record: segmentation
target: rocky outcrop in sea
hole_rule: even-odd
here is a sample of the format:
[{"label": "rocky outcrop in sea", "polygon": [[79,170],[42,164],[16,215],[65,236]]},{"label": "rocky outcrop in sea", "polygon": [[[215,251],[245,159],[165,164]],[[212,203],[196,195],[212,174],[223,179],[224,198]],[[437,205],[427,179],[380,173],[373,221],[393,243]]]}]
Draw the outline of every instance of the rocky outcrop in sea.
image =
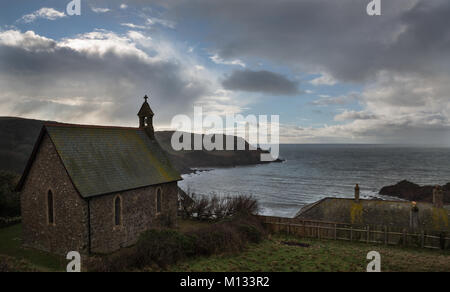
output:
[{"label": "rocky outcrop in sea", "polygon": [[[387,196],[396,197],[407,200],[412,201],[423,202],[427,202],[432,203],[433,199],[433,189],[436,187],[429,185],[425,186],[421,186],[417,184],[405,180],[400,182],[395,185],[383,187],[378,194]],[[441,186],[444,193],[444,204],[450,204],[450,182],[445,185]]]}]

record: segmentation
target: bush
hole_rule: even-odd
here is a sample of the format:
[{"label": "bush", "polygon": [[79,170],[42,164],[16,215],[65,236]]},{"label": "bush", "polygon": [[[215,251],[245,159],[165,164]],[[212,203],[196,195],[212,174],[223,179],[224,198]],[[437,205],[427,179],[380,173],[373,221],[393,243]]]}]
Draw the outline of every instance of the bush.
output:
[{"label": "bush", "polygon": [[181,205],[182,216],[185,218],[192,218],[200,220],[213,220],[217,221],[240,215],[256,215],[259,211],[259,206],[257,201],[253,196],[241,195],[233,197],[221,197],[216,195],[206,196],[199,196],[195,194],[190,194],[189,196],[192,200],[182,200]]},{"label": "bush", "polygon": [[195,232],[193,235],[196,240],[195,249],[197,255],[209,256],[214,254],[218,254],[226,252],[236,252],[241,250],[244,246],[244,242],[241,237],[238,231],[231,224],[223,223],[219,223],[210,227],[201,229]]},{"label": "bush", "polygon": [[10,226],[18,224],[21,222],[21,217],[5,217],[7,218],[0,217],[0,228],[4,228]]},{"label": "bush", "polygon": [[135,265],[136,265],[137,255],[135,248],[130,248],[122,249],[119,251],[110,255],[97,256],[93,256],[89,257],[84,260],[84,264],[87,268],[89,272],[124,272],[132,270]]},{"label": "bush", "polygon": [[259,219],[251,214],[258,212],[258,202],[250,196],[240,196],[232,198],[222,198],[215,196],[209,198],[203,197],[198,199],[194,198],[185,214],[194,214],[194,218],[205,220],[222,220],[218,222],[190,232],[182,233],[171,229],[151,230],[143,233],[134,247],[122,250],[111,255],[92,259],[89,267],[89,271],[108,272],[128,271],[156,265],[162,269],[188,257],[202,256],[242,251],[248,243],[258,243],[262,241],[266,234],[265,230]]},{"label": "bush", "polygon": [[17,259],[12,257],[1,255],[0,256],[0,273],[11,272],[37,272],[36,268],[33,267],[30,263],[23,259]]},{"label": "bush", "polygon": [[238,226],[239,230],[239,232],[243,234],[249,242],[254,243],[258,243],[262,241],[264,236],[263,232],[262,232],[255,227],[256,226],[242,224]]},{"label": "bush", "polygon": [[15,187],[18,181],[18,177],[12,173],[6,172],[0,172],[0,217],[16,217],[20,216],[20,197],[19,193],[15,192]]},{"label": "bush", "polygon": [[249,217],[234,217],[233,219],[215,224],[195,231],[191,234],[196,238],[196,255],[205,255],[207,256],[219,253],[236,252],[240,251],[249,243],[259,243],[265,238],[266,233],[261,223],[256,218],[248,216]]},{"label": "bush", "polygon": [[179,232],[171,230],[151,230],[144,233],[140,238],[136,246],[137,261],[135,267],[140,268],[145,267],[153,262],[157,263],[160,267],[164,268],[168,265],[173,264],[186,257],[194,255],[195,249],[195,238],[191,236],[188,236]]}]

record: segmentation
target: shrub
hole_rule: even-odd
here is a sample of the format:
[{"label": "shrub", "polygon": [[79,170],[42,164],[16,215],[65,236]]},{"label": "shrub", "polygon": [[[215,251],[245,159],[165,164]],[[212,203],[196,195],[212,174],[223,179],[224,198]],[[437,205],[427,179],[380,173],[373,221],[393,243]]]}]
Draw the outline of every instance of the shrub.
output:
[{"label": "shrub", "polygon": [[242,250],[249,242],[254,243],[258,243],[262,241],[266,233],[263,227],[257,219],[250,216],[244,217],[235,217],[229,220],[222,222],[197,230],[192,233],[196,240],[196,253],[199,255],[204,255],[208,256],[213,254],[231,252],[237,252]]},{"label": "shrub", "polygon": [[214,194],[209,196],[199,196],[195,194],[189,194],[191,200],[183,200],[181,203],[181,210],[183,218],[194,218],[200,220],[213,220],[217,221],[233,217],[239,215],[256,215],[259,211],[259,205],[257,200],[253,196],[242,195],[231,197],[221,197]]},{"label": "shrub", "polygon": [[20,197],[19,193],[15,192],[15,187],[18,179],[16,175],[8,172],[0,172],[0,217],[16,217],[20,216]]},{"label": "shrub", "polygon": [[30,263],[23,259],[17,259],[12,257],[1,255],[0,256],[0,273],[9,272],[37,272],[36,268],[33,267]]},{"label": "shrub", "polygon": [[241,215],[254,215],[258,214],[259,210],[259,205],[257,200],[251,196],[240,195],[240,196],[235,197],[231,198],[229,204],[230,204],[231,214],[232,216]]},{"label": "shrub", "polygon": [[15,225],[21,222],[21,217],[5,217],[7,218],[0,217],[0,228],[4,228],[10,226]]},{"label": "shrub", "polygon": [[224,219],[218,222],[196,230],[184,233],[169,229],[151,230],[143,233],[134,247],[120,251],[112,255],[94,259],[89,270],[107,272],[128,271],[157,265],[162,269],[183,259],[196,256],[208,256],[217,254],[242,251],[248,243],[258,243],[262,241],[266,234],[265,230],[259,219],[249,214],[257,209],[257,201],[249,197],[237,197],[231,200],[214,197],[210,199],[202,199],[196,210],[202,214],[201,218],[212,218],[220,211]]},{"label": "shrub", "polygon": [[227,252],[236,252],[241,250],[244,246],[244,242],[241,237],[237,229],[229,223],[219,223],[212,226],[198,230],[193,233],[195,240],[196,238],[195,250],[197,255],[201,255],[208,256],[215,254]]},{"label": "shrub", "polygon": [[254,243],[258,243],[262,241],[263,239],[263,233],[255,227],[256,226],[242,224],[238,226],[240,233],[242,233],[246,238],[249,242]]},{"label": "shrub", "polygon": [[195,240],[192,236],[188,236],[179,232],[171,230],[151,230],[144,233],[140,238],[136,246],[136,257],[137,255],[136,267],[141,268],[155,262],[161,267],[164,268],[168,265],[176,263],[177,261],[186,257],[194,255],[195,247]]},{"label": "shrub", "polygon": [[135,248],[131,248],[123,249],[115,253],[109,255],[97,256],[93,256],[88,258],[84,260],[84,264],[90,272],[123,272],[132,270],[136,264],[137,254]]}]

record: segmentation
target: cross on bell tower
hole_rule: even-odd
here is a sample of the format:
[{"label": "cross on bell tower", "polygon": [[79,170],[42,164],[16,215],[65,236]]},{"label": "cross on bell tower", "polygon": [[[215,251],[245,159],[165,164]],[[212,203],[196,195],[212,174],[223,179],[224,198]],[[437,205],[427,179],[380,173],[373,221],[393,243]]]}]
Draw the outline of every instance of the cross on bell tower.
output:
[{"label": "cross on bell tower", "polygon": [[145,129],[150,138],[154,139],[154,135],[153,120],[154,114],[150,107],[149,103],[147,101],[149,96],[145,95],[144,98],[144,102],[141,107],[140,111],[138,112],[139,122],[139,128]]}]

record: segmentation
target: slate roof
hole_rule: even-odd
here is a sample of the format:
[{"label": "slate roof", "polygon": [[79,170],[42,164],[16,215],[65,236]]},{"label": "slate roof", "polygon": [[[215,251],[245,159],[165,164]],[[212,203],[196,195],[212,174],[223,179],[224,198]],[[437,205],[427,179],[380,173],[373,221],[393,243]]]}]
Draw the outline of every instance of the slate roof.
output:
[{"label": "slate roof", "polygon": [[[354,199],[340,198],[325,198],[317,202],[306,206],[297,213],[296,218],[307,220],[313,220],[342,223],[361,225],[372,225],[397,226],[407,228],[410,226],[410,220],[411,202],[407,201],[368,200],[363,198],[357,204]],[[419,209],[419,216],[421,224],[428,230],[450,230],[449,221],[450,223],[450,211],[443,209],[440,212],[429,203],[418,202],[417,205]],[[361,215],[358,219],[357,213]]]},{"label": "slate roof", "polygon": [[[143,129],[135,128],[103,127],[57,124],[55,125],[44,125],[40,140],[42,140],[43,134],[48,133],[74,185],[82,197],[86,198],[149,186],[172,182],[181,180],[179,173],[174,169],[157,141],[150,138]],[[22,179],[22,185],[27,173],[27,169]],[[27,168],[31,167],[33,156]]]}]

